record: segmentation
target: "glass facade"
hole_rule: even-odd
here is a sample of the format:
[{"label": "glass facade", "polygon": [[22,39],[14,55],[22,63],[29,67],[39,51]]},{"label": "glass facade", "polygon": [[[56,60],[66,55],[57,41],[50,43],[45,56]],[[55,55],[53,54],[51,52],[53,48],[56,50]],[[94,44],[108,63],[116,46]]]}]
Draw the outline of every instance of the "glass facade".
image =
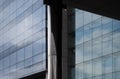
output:
[{"label": "glass facade", "polygon": [[115,19],[110,18],[103,16],[95,14],[81,10],[77,9],[74,9],[74,13],[69,16],[73,18],[73,23],[75,22],[74,28],[75,30],[70,32],[74,34],[71,34],[68,36],[73,35],[74,35],[74,39],[75,47],[71,47],[76,51],[73,51],[75,62],[74,65],[71,70],[72,72],[72,79],[118,79],[120,78],[119,74],[120,76],[120,21]]},{"label": "glass facade", "polygon": [[43,0],[1,0],[0,3],[0,79],[16,79],[33,74],[38,72],[45,71],[46,69],[46,7],[47,6],[43,5]]}]

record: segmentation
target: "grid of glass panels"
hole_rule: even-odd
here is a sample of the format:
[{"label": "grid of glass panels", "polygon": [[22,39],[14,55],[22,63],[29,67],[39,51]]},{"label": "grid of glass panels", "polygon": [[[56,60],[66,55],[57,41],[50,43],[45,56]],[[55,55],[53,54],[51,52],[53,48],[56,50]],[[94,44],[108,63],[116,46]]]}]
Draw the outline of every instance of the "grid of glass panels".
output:
[{"label": "grid of glass panels", "polygon": [[95,14],[81,10],[77,9],[75,9],[75,15],[73,15],[75,18],[75,55],[75,68],[74,66],[75,73],[75,77],[71,77],[74,79],[120,79],[120,42],[120,21],[118,20]]},{"label": "grid of glass panels", "polygon": [[0,0],[0,79],[16,79],[29,75],[46,70],[46,7],[47,6],[43,5],[43,0]]}]

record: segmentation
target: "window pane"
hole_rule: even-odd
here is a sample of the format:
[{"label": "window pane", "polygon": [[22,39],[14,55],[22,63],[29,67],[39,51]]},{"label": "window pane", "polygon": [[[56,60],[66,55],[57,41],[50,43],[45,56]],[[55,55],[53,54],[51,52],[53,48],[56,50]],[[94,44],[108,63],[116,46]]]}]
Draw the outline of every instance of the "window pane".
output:
[{"label": "window pane", "polygon": [[92,19],[93,21],[98,19],[101,18],[101,15],[96,14],[92,14]]},{"label": "window pane", "polygon": [[115,31],[113,33],[113,38],[120,38],[120,30],[119,29]]},{"label": "window pane", "polygon": [[35,55],[42,52],[42,40],[39,40],[33,43],[33,55]]},{"label": "window pane", "polygon": [[33,62],[34,64],[39,62],[43,60],[43,54],[39,54],[39,55],[33,57]]},{"label": "window pane", "polygon": [[76,65],[75,74],[76,78],[75,76],[75,79],[83,79],[83,73],[84,73],[83,69],[84,71],[83,67],[83,63],[81,64]]},{"label": "window pane", "polygon": [[16,0],[14,1],[9,5],[10,9],[10,14],[14,12],[15,12],[17,7],[16,6]]},{"label": "window pane", "polygon": [[24,48],[20,49],[17,53],[17,62],[24,60]]},{"label": "window pane", "polygon": [[15,66],[17,65],[14,65],[10,67],[10,72],[15,72],[17,67]]},{"label": "window pane", "polygon": [[12,65],[16,64],[17,58],[16,57],[16,53],[13,53],[10,57],[10,64]]},{"label": "window pane", "polygon": [[[21,69],[24,67],[24,62],[21,62],[17,64],[17,69]],[[19,71],[20,70],[18,70],[18,71]]]},{"label": "window pane", "polygon": [[112,76],[111,72],[110,74],[106,74],[102,77],[105,79],[113,79]]},{"label": "window pane", "polygon": [[89,25],[84,26],[84,41],[86,41],[91,40],[92,36],[91,24],[87,24]]},{"label": "window pane", "polygon": [[89,60],[91,59],[92,55],[92,49],[91,44],[92,46],[91,41],[87,41],[89,42],[84,43],[84,61]]},{"label": "window pane", "polygon": [[15,79],[17,75],[16,70],[16,65],[12,66],[10,68],[10,79]]},{"label": "window pane", "polygon": [[32,58],[28,58],[30,59],[25,60],[25,67],[32,65]]},{"label": "window pane", "polygon": [[41,31],[42,27],[43,29],[43,22],[42,22],[38,24],[37,24],[32,27],[32,30],[33,34],[38,32]]},{"label": "window pane", "polygon": [[103,49],[103,55],[104,55],[112,53],[112,35],[110,34],[103,36],[103,43],[102,41]]},{"label": "window pane", "polygon": [[41,20],[42,22],[42,18],[43,19],[41,15],[42,11],[42,8],[39,9],[35,12],[33,14],[33,25],[34,25],[40,22]]},{"label": "window pane", "polygon": [[25,30],[29,29],[32,25],[32,15],[30,15],[24,19],[25,25],[25,29],[24,27]]},{"label": "window pane", "polygon": [[117,52],[120,51],[120,38],[113,38],[113,52]]},{"label": "window pane", "polygon": [[120,79],[120,72],[116,72],[115,75],[115,79]]},{"label": "window pane", "polygon": [[119,52],[117,53],[116,53],[113,55],[114,59],[114,71],[120,71],[120,52]]},{"label": "window pane", "polygon": [[106,24],[112,21],[112,19],[108,17],[102,16],[102,24]]},{"label": "window pane", "polygon": [[0,70],[4,69],[3,68],[3,60],[0,60]]},{"label": "window pane", "polygon": [[92,14],[89,12],[84,12],[84,25],[85,25],[91,22],[92,20]]},{"label": "window pane", "polygon": [[10,74],[10,68],[6,68],[4,69],[4,73],[6,76],[9,72]]},{"label": "window pane", "polygon": [[3,72],[4,71],[0,70],[0,78],[4,79],[3,78]]},{"label": "window pane", "polygon": [[101,75],[102,73],[102,63],[101,59],[96,59],[98,60],[93,61],[93,76]]},{"label": "window pane", "polygon": [[102,79],[102,76],[96,76],[94,77],[92,78],[94,79]]},{"label": "window pane", "polygon": [[46,38],[45,37],[41,39],[42,45],[40,49],[42,53],[45,52],[46,52]]},{"label": "window pane", "polygon": [[75,20],[76,24],[75,22],[76,26],[75,24],[76,28],[77,30],[78,28],[83,26],[83,13],[77,12],[76,11]]},{"label": "window pane", "polygon": [[114,18],[113,23],[113,30],[115,30],[120,29],[120,21],[119,20],[115,20]]},{"label": "window pane", "polygon": [[101,36],[102,32],[101,21],[101,19],[97,19],[99,20],[94,21],[92,25],[93,29],[92,27],[93,38],[100,36]]},{"label": "window pane", "polygon": [[[22,21],[21,22],[20,21],[18,25],[17,23],[17,35],[19,35],[25,31],[25,23],[26,22]],[[24,34],[23,36],[25,36]]]},{"label": "window pane", "polygon": [[[17,64],[17,77],[19,77],[25,74],[25,72],[23,68],[24,68],[24,62],[21,62]],[[18,71],[18,69],[19,69],[19,70]]]},{"label": "window pane", "polygon": [[25,48],[25,59],[32,57],[32,44],[26,47]]},{"label": "window pane", "polygon": [[84,78],[92,77],[92,63],[91,62],[87,62],[85,63],[84,64],[84,71],[85,69],[84,74]]},{"label": "window pane", "polygon": [[102,51],[101,44],[102,46],[101,41],[101,37],[98,38],[93,40],[93,54],[92,52],[93,58],[99,57],[103,54],[102,53],[101,49]]},{"label": "window pane", "polygon": [[4,65],[4,69],[5,68],[9,67],[10,64],[9,57],[8,55],[7,57],[5,57],[3,61]]},{"label": "window pane", "polygon": [[112,32],[112,22],[105,24],[103,24],[103,28],[102,26],[103,30],[102,33],[105,34]]},{"label": "window pane", "polygon": [[82,62],[83,62],[83,44],[76,46],[76,64]]},{"label": "window pane", "polygon": [[83,42],[83,27],[82,27],[78,29],[77,29],[75,33],[75,38],[76,44],[84,43]]},{"label": "window pane", "polygon": [[111,55],[109,56],[104,57],[103,62],[103,71],[104,69],[103,73],[106,73],[104,74],[112,72],[112,56]]},{"label": "window pane", "polygon": [[33,72],[39,72],[43,70],[43,63],[41,62],[42,63],[37,63],[37,64],[33,66]]}]

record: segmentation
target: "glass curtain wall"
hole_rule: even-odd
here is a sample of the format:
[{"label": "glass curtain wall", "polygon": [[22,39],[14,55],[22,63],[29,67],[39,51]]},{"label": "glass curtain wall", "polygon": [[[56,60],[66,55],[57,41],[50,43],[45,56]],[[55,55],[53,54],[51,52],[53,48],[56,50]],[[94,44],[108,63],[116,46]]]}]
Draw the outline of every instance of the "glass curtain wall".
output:
[{"label": "glass curtain wall", "polygon": [[46,69],[46,7],[47,6],[43,5],[43,0],[0,0],[0,79],[16,79],[30,75],[38,72],[45,71]]},{"label": "glass curtain wall", "polygon": [[74,43],[74,47],[70,46],[72,50],[69,51],[73,51],[73,61],[75,62],[73,66],[71,68],[72,79],[120,79],[120,41],[120,21],[115,19],[110,18],[92,13],[78,9],[74,9],[74,13],[69,16],[69,18],[70,16],[73,20],[74,21],[69,23],[74,23],[72,27],[69,28],[73,29],[74,27],[74,30],[71,30],[69,34],[70,39],[75,39],[70,42],[70,43],[72,42]]}]

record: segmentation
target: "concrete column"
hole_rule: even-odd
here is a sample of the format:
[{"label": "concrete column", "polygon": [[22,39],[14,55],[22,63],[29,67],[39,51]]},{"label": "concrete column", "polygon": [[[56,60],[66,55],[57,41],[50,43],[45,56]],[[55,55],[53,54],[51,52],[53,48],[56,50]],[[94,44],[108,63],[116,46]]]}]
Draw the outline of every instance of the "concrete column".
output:
[{"label": "concrete column", "polygon": [[63,20],[62,24],[63,22],[62,27],[63,25],[62,32],[62,79],[68,79],[68,30],[67,32],[68,28],[67,29],[68,25],[67,20],[68,22],[67,18],[68,14],[67,16],[67,9],[63,9],[63,16],[62,20],[63,18],[62,22]]}]

